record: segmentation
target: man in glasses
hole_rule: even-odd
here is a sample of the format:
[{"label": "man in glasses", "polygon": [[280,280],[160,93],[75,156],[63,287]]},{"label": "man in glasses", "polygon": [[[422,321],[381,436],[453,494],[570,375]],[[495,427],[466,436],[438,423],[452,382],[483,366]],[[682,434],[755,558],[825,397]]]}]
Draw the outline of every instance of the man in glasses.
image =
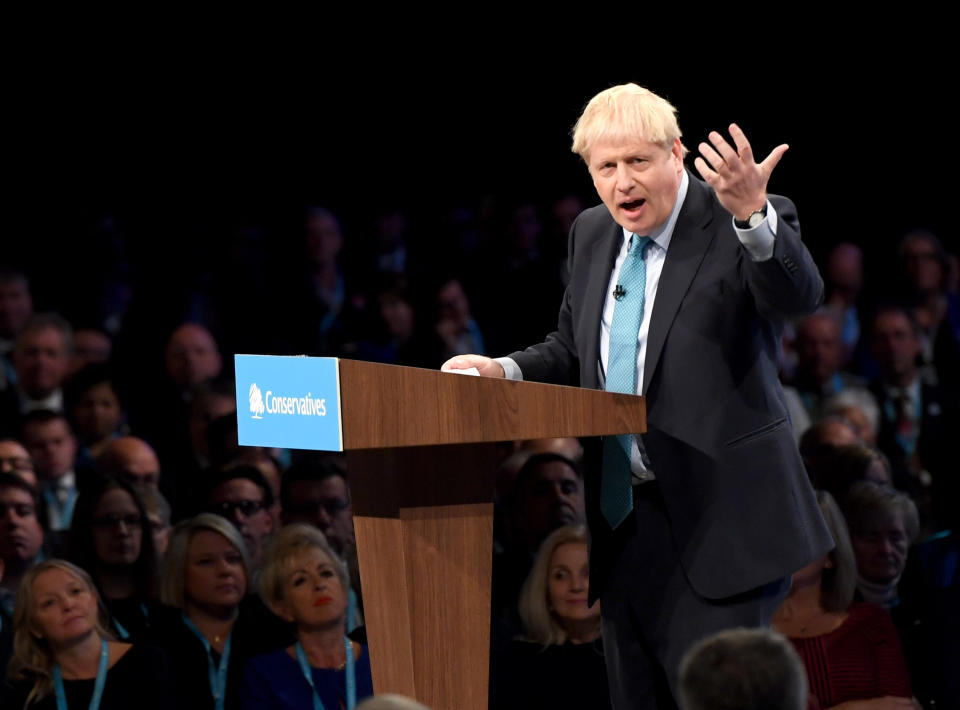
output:
[{"label": "man in glasses", "polygon": [[269,510],[273,502],[272,492],[261,472],[253,466],[240,465],[215,474],[210,481],[204,509],[230,520],[242,535],[248,548],[254,569],[258,568],[261,563],[267,539],[272,531],[273,523]]}]

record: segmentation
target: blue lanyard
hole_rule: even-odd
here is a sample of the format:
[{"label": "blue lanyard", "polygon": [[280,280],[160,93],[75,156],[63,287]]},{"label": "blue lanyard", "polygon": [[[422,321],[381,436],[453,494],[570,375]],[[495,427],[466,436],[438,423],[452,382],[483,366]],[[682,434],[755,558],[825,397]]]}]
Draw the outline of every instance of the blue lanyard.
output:
[{"label": "blue lanyard", "polygon": [[[116,617],[112,617],[112,621],[121,639],[126,640],[130,637],[130,633],[120,622]],[[149,620],[149,610],[145,603],[141,603],[140,607],[142,615],[145,619]]]},{"label": "blue lanyard", "polygon": [[356,594],[352,588],[349,588],[348,593],[347,626],[347,632],[350,633],[360,626],[357,622],[357,601]]},{"label": "blue lanyard", "polygon": [[208,674],[210,690],[213,697],[215,710],[223,710],[224,706],[228,665],[231,645],[232,632],[228,635],[221,655],[219,667],[215,668],[210,645],[206,638],[188,617],[185,613],[182,613],[183,622],[202,642],[207,655],[208,665]]},{"label": "blue lanyard", "polygon": [[[98,710],[101,702],[108,670],[109,658],[108,645],[106,639],[101,639],[101,647],[100,656],[94,689],[89,705],[89,710]],[[53,664],[53,677],[57,708],[59,710],[68,710],[62,676],[59,664]]]},{"label": "blue lanyard", "polygon": [[45,500],[50,507],[57,511],[59,519],[59,524],[62,529],[69,529],[70,527],[75,506],[78,496],[78,492],[76,488],[71,489],[66,499],[62,505],[51,488],[46,488],[43,493]]},{"label": "blue lanyard", "polygon": [[[355,663],[352,645],[349,638],[345,636],[344,640],[346,655],[346,710],[353,710],[356,704],[356,690]],[[314,710],[326,710],[315,688],[310,665],[301,643],[298,641],[296,645],[296,653],[300,668],[312,691]]]}]

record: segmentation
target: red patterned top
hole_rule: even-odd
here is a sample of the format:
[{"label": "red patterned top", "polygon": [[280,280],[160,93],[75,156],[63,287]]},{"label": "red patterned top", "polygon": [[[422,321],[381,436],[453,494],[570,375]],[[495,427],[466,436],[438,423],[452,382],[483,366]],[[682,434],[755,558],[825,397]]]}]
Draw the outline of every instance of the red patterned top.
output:
[{"label": "red patterned top", "polygon": [[809,681],[810,692],[819,702],[820,707],[828,708],[846,701],[861,700],[885,696],[912,697],[910,682],[898,635],[887,611],[873,604],[857,602],[851,605],[847,619],[834,631],[819,636],[806,638],[790,638],[805,665]]}]

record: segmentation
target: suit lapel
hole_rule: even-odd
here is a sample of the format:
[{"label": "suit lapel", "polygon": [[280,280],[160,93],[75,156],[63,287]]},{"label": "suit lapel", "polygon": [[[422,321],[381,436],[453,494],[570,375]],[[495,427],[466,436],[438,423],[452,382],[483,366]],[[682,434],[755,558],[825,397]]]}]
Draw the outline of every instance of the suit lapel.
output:
[{"label": "suit lapel", "polygon": [[624,230],[618,224],[614,223],[592,246],[588,284],[584,296],[584,313],[589,314],[585,322],[596,325],[587,337],[582,370],[583,386],[591,388],[599,388],[598,364],[600,360],[599,347],[602,316],[606,298],[606,293],[613,267],[622,244]]},{"label": "suit lapel", "polygon": [[708,228],[713,219],[708,189],[691,175],[687,194],[676,223],[658,284],[647,340],[642,394],[646,394],[651,378],[657,367],[667,335],[680,307],[681,302],[698,270],[715,232]]}]

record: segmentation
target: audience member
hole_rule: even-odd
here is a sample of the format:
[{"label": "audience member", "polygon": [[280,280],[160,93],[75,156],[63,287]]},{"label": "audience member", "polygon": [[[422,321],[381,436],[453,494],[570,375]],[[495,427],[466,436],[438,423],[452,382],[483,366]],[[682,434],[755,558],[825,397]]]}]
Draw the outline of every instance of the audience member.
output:
[{"label": "audience member", "polygon": [[[849,535],[840,510],[829,493],[820,491],[817,495],[821,510],[835,542],[833,551],[794,574],[789,595],[774,615],[772,625],[774,629],[790,638],[804,662],[811,694],[821,708],[841,707],[845,702],[877,699],[895,697],[904,699],[903,708],[912,708],[910,682],[897,633],[887,612],[871,603],[853,602],[857,579],[857,570]],[[899,704],[888,699],[887,704],[895,707]]]},{"label": "audience member", "polygon": [[157,574],[158,570],[151,526],[142,503],[129,482],[121,478],[100,476],[80,494],[70,533],[69,558],[91,574],[110,615],[111,627],[121,639],[141,639],[149,628],[158,585]]},{"label": "audience member", "polygon": [[938,237],[930,231],[915,230],[904,236],[899,247],[899,262],[902,266],[908,302],[915,310],[921,344],[922,373],[927,384],[939,385],[954,398],[960,396],[960,295],[949,292],[947,287],[950,270],[949,257]]},{"label": "audience member", "polygon": [[273,502],[273,495],[270,486],[257,468],[249,465],[238,465],[214,474],[207,483],[208,491],[205,497],[205,507],[208,512],[217,514],[232,522],[242,536],[250,556],[251,574],[255,575],[262,563],[267,540],[273,528],[273,520],[269,512]]},{"label": "audience member", "polygon": [[97,328],[78,328],[74,331],[73,338],[74,347],[68,371],[71,378],[81,370],[90,365],[106,365],[110,362],[112,354],[112,341],[107,333]]},{"label": "audience member", "polygon": [[16,379],[14,387],[8,389],[4,397],[0,398],[0,432],[5,431],[9,434],[18,429],[22,416],[31,411],[41,409],[63,412],[63,399],[62,386],[66,377],[70,354],[72,350],[72,329],[67,321],[55,313],[36,314],[26,323],[17,336],[11,356]]},{"label": "audience member", "polygon": [[245,675],[244,710],[254,710],[279,707],[355,707],[357,700],[373,694],[369,655],[366,648],[347,637],[349,582],[345,568],[324,538],[315,528],[305,524],[293,524],[280,530],[269,547],[260,581],[260,593],[265,603],[280,617],[295,627],[296,644],[253,659],[247,665]]},{"label": "audience member", "polygon": [[495,700],[492,707],[503,708],[603,708],[610,705],[601,635],[600,602],[589,603],[589,572],[586,529],[581,525],[567,525],[553,531],[543,542],[520,594],[519,611],[523,626],[522,639],[513,641],[497,664],[499,671],[495,680]]},{"label": "audience member", "polygon": [[89,471],[79,470],[75,464],[79,445],[65,416],[50,410],[35,410],[25,416],[23,426],[23,441],[34,463],[43,499],[42,514],[48,529],[58,531],[69,529],[78,492],[89,475]]},{"label": "audience member", "polygon": [[545,538],[558,527],[570,524],[585,524],[586,520],[582,475],[579,465],[562,454],[549,452],[531,454],[520,468],[508,500],[503,501],[509,522],[502,548],[494,551],[492,601],[494,613],[508,627],[501,632],[508,634],[517,621],[514,612],[521,587],[530,572],[536,552]]},{"label": "audience member", "polygon": [[856,352],[861,333],[858,302],[864,279],[863,268],[863,253],[859,246],[848,242],[840,242],[830,250],[824,271],[826,294],[826,305],[839,315],[842,328],[841,337],[846,353],[845,366]]},{"label": "audience member", "polygon": [[259,447],[244,446],[240,448],[240,453],[233,458],[227,467],[243,464],[252,466],[258,469],[268,484],[272,495],[273,502],[269,507],[269,512],[273,522],[273,528],[278,530],[281,526],[281,482],[282,472],[281,465],[277,458],[270,452],[276,450]]},{"label": "audience member", "polygon": [[701,641],[688,651],[681,664],[679,688],[679,704],[682,710],[803,710],[808,707],[806,674],[803,665],[794,648],[781,634],[765,629],[740,629],[722,631]]},{"label": "audience member", "polygon": [[27,450],[15,439],[0,439],[0,472],[18,475],[33,487],[37,487],[38,481],[34,468],[33,462]]},{"label": "audience member", "polygon": [[29,280],[25,272],[8,266],[0,266],[0,393],[15,383],[16,378],[10,358],[17,336],[33,315],[33,306]]},{"label": "audience member", "polygon": [[150,527],[158,562],[163,559],[168,545],[171,529],[171,508],[168,501],[156,487],[142,484],[134,484],[134,488],[143,505]]},{"label": "audience member", "polygon": [[159,488],[161,477],[160,461],[152,448],[145,440],[132,436],[121,436],[106,443],[101,454],[96,463],[102,473],[126,479],[130,482],[154,488]]},{"label": "audience member", "polygon": [[857,388],[852,388],[843,391],[827,400],[823,407],[823,417],[838,416],[846,420],[854,429],[859,440],[871,446],[876,446],[876,440],[880,417],[879,409],[875,398],[865,390]]},{"label": "audience member", "polygon": [[184,710],[208,710],[214,706],[232,710],[241,707],[243,702],[243,670],[249,659],[289,644],[289,637],[278,620],[254,597],[247,597],[250,566],[245,544],[239,533],[229,522],[217,515],[202,513],[175,526],[164,561],[161,588],[161,599],[168,607],[153,628],[154,640],[169,656],[174,707]]},{"label": "audience member", "polygon": [[794,345],[797,353],[798,361],[793,385],[784,388],[791,420],[797,441],[810,425],[821,418],[825,402],[831,397],[851,389],[857,391],[861,397],[869,397],[869,393],[864,390],[862,381],[842,371],[845,360],[845,354],[840,320],[834,311],[824,308],[801,320],[798,326]]},{"label": "audience member", "polygon": [[214,337],[206,327],[196,323],[184,323],[172,332],[166,346],[166,373],[169,380],[179,391],[185,398],[191,389],[218,376],[222,373],[222,360]]},{"label": "audience member", "polygon": [[109,442],[127,432],[125,412],[109,367],[102,364],[93,364],[85,367],[74,375],[65,387],[65,398],[66,412],[72,420],[77,439],[80,445],[80,457],[91,465],[103,452]]},{"label": "audience member", "polygon": [[[353,522],[353,516],[345,462],[341,455],[309,456],[292,465],[283,476],[281,484],[281,517],[285,525],[299,522],[315,526],[322,532],[333,550],[347,566],[351,582],[351,589],[358,614],[362,614],[362,594]],[[348,628],[352,631],[360,622],[360,617],[348,620]]]},{"label": "audience member", "polygon": [[0,473],[0,570],[0,659],[0,681],[2,681],[8,660],[13,648],[13,618],[18,588],[21,580],[32,565],[38,561],[42,555],[43,531],[37,517],[37,490],[14,473]]},{"label": "audience member", "polygon": [[471,353],[483,354],[486,352],[481,332],[471,313],[469,300],[460,279],[450,278],[440,285],[436,293],[437,320],[436,330],[444,346],[438,361],[443,361],[457,355]]},{"label": "audience member", "polygon": [[813,463],[808,467],[808,473],[814,487],[830,493],[836,501],[843,503],[851,486],[860,480],[870,480],[883,485],[891,485],[891,474],[889,464],[881,453],[870,447],[859,443],[840,446],[825,446],[821,448]]},{"label": "audience member", "polygon": [[160,650],[150,646],[117,642],[108,632],[97,592],[88,574],[82,569],[62,560],[53,559],[40,563],[24,576],[15,613],[15,653],[10,665],[10,678],[15,684],[4,699],[4,707],[64,710],[68,707],[96,707],[105,710],[125,710],[131,707],[164,710],[170,707],[166,658]]},{"label": "audience member", "polygon": [[949,431],[959,431],[954,402],[947,398],[941,388],[921,381],[916,361],[923,348],[916,323],[909,312],[902,307],[888,306],[877,311],[873,319],[873,348],[883,376],[870,385],[880,404],[881,420],[878,435],[878,446],[890,458],[893,468],[895,485],[909,494],[917,504],[924,530],[930,532],[940,529],[940,519],[949,515],[949,511],[940,511],[937,506],[950,505],[960,491],[953,452],[949,448]]},{"label": "audience member", "polygon": [[908,496],[892,488],[869,481],[854,484],[846,496],[844,509],[856,558],[857,572],[857,591],[863,599],[889,609],[898,603],[898,583],[906,564],[909,546],[916,540],[919,528],[919,520],[916,506]]}]

